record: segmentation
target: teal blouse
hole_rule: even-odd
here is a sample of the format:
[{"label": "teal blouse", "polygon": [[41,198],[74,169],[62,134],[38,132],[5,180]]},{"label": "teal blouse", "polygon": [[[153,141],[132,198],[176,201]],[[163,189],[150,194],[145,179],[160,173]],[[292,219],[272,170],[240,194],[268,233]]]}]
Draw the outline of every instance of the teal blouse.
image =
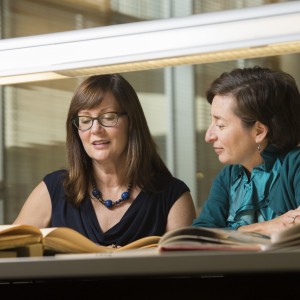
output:
[{"label": "teal blouse", "polygon": [[300,147],[296,147],[285,155],[280,155],[274,146],[270,145],[262,152],[263,162],[262,164],[254,168],[249,179],[242,165],[228,165],[224,167],[214,180],[207,200],[202,210],[197,218],[193,222],[193,226],[215,227],[231,229],[236,229],[243,225],[270,220],[292,209],[296,209],[300,204]]}]

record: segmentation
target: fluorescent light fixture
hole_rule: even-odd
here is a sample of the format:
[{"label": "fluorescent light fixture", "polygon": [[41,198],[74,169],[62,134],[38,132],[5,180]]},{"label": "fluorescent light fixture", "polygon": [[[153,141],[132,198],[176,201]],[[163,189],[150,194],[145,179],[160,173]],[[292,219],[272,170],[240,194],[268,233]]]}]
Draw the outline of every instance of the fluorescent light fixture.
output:
[{"label": "fluorescent light fixture", "polygon": [[133,71],[185,64],[195,64],[237,59],[287,54],[300,52],[300,1],[271,4],[263,6],[194,15],[186,17],[132,23],[34,36],[0,40],[0,84],[10,84],[40,80],[85,76],[94,74]]},{"label": "fluorescent light fixture", "polygon": [[6,85],[10,84],[21,83],[39,81],[49,80],[60,79],[64,79],[69,78],[69,76],[65,76],[54,72],[41,72],[43,73],[25,74],[19,75],[1,76],[0,79],[0,85]]}]

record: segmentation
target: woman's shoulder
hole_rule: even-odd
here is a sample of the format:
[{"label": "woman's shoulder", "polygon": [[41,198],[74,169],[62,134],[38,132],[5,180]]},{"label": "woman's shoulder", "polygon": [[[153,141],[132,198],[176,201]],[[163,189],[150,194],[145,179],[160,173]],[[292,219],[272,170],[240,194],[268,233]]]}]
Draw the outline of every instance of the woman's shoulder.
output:
[{"label": "woman's shoulder", "polygon": [[291,178],[293,182],[297,177],[297,180],[300,180],[300,147],[297,146],[291,150],[285,155],[281,158],[281,166],[282,164],[281,170],[281,174],[284,178],[285,175],[290,180]]},{"label": "woman's shoulder", "polygon": [[175,194],[180,195],[185,192],[190,190],[189,186],[181,179],[178,178],[171,175],[172,176],[158,176],[156,179],[156,191],[154,192],[155,196],[158,193],[165,196],[167,194]]},{"label": "woman's shoulder", "polygon": [[186,191],[190,191],[190,190],[187,184],[182,180],[176,177],[172,176],[171,176],[169,180],[169,186],[171,187],[175,187],[173,186],[179,187],[186,190]]},{"label": "woman's shoulder", "polygon": [[59,180],[61,180],[66,176],[67,172],[67,170],[65,169],[58,169],[60,170],[56,170],[45,175],[43,179],[46,184],[56,182]]},{"label": "woman's shoulder", "polygon": [[291,150],[284,156],[283,161],[286,163],[292,164],[293,162],[293,164],[298,163],[300,163],[300,146],[298,146],[296,147]]}]

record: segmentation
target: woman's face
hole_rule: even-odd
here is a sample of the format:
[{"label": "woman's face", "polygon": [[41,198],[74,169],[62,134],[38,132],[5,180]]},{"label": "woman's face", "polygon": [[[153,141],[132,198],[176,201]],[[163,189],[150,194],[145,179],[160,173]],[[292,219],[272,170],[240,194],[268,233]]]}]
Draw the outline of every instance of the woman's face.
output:
[{"label": "woman's face", "polygon": [[[95,119],[92,126],[88,131],[82,131],[78,130],[81,141],[86,152],[92,159],[102,163],[114,164],[121,166],[124,159],[128,141],[128,119],[127,115],[121,115],[118,120],[118,123],[112,127],[104,127]],[[98,107],[79,111],[78,116],[87,116],[96,117],[108,112],[123,112],[114,97],[111,93],[106,93],[101,103]]]},{"label": "woman's face", "polygon": [[240,164],[242,165],[251,172],[253,167],[260,163],[261,157],[257,149],[256,136],[256,126],[249,128],[245,128],[242,126],[242,122],[240,118],[234,114],[233,110],[235,105],[235,99],[231,96],[226,96],[216,95],[213,100],[211,107],[211,115],[212,121],[206,133],[205,138],[206,142],[211,143],[215,151],[219,158],[219,161],[224,164]]}]

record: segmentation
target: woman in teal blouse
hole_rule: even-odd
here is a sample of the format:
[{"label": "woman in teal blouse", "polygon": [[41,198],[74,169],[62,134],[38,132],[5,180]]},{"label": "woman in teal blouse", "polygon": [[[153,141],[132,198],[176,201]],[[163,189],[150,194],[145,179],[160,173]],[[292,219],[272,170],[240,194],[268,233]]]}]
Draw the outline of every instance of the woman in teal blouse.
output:
[{"label": "woman in teal blouse", "polygon": [[207,92],[207,99],[211,106],[211,123],[206,133],[205,140],[212,145],[221,163],[226,165],[215,178],[207,200],[198,217],[193,222],[193,226],[215,227],[245,231],[254,231],[266,234],[281,230],[300,222],[300,158],[300,97],[299,90],[293,77],[285,72],[272,70],[256,66],[252,68],[236,69],[228,73],[224,73],[212,83]]}]

